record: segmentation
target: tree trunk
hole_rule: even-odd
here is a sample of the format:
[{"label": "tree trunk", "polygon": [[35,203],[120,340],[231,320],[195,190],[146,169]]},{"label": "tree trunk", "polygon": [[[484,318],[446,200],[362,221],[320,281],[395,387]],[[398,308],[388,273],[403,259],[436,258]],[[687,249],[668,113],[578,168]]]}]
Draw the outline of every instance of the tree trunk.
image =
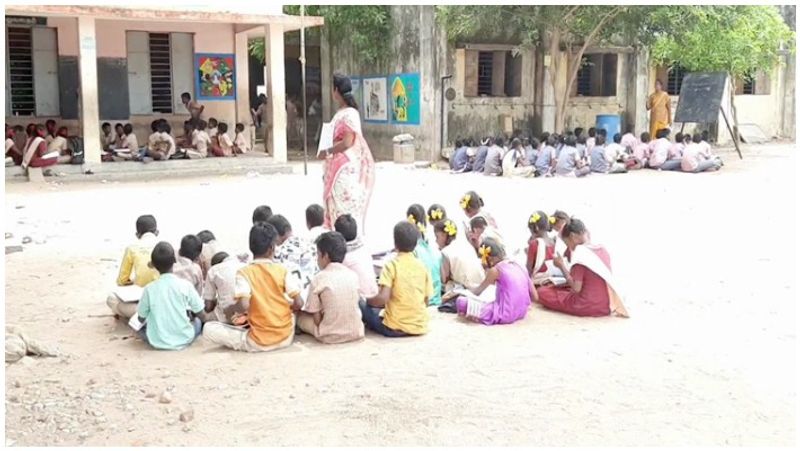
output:
[{"label": "tree trunk", "polygon": [[550,82],[553,92],[555,108],[555,113],[554,128],[552,132],[557,133],[561,131],[563,127],[563,122],[565,106],[559,94],[557,81],[561,62],[560,55],[561,32],[557,28],[550,31],[549,36],[550,41],[548,44],[551,62],[547,69],[550,76]]},{"label": "tree trunk", "polygon": [[733,75],[729,74],[728,78],[729,82],[729,92],[731,112],[731,118],[733,134],[734,146],[738,147],[739,142],[738,121],[737,112],[735,102],[736,89]]}]

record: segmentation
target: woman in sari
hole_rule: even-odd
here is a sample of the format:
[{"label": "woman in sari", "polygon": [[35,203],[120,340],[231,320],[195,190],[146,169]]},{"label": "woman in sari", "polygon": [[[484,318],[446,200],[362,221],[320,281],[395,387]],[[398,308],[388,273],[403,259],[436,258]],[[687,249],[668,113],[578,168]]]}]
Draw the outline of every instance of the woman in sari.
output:
[{"label": "woman in sari", "polygon": [[334,128],[333,147],[323,150],[318,157],[325,160],[323,183],[324,184],[323,199],[325,210],[325,227],[332,230],[336,219],[343,214],[351,214],[358,222],[358,234],[363,235],[366,212],[374,184],[374,161],[370,150],[362,134],[361,123],[358,107],[353,96],[351,82],[347,77],[336,74],[333,77],[333,97],[339,108],[332,120]]},{"label": "woman in sari", "polygon": [[650,136],[655,137],[658,131],[662,129],[667,129],[672,124],[671,109],[671,101],[669,96],[663,89],[663,84],[660,80],[656,80],[655,87],[655,92],[649,96],[646,107],[650,112]]},{"label": "woman in sari", "polygon": [[564,227],[561,235],[570,252],[570,265],[568,269],[561,255],[554,256],[554,263],[566,276],[566,285],[562,286],[545,285],[538,289],[538,302],[549,309],[577,316],[590,316],[595,317],[613,315],[629,317],[618,291],[618,286],[612,275],[609,254],[604,247],[589,244],[588,233],[583,223],[572,217]]}]

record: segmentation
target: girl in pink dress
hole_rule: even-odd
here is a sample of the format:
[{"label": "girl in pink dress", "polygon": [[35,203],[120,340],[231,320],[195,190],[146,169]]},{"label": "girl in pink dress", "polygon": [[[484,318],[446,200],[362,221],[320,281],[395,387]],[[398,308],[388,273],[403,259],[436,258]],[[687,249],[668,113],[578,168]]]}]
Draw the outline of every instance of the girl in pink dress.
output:
[{"label": "girl in pink dress", "polygon": [[612,274],[609,254],[604,247],[589,244],[588,234],[585,226],[580,220],[573,218],[565,226],[561,234],[570,252],[570,269],[565,263],[562,256],[556,255],[553,263],[566,274],[567,284],[562,287],[547,285],[538,288],[538,302],[549,309],[577,316],[606,316],[614,314],[618,316],[628,317],[628,313],[623,304]]},{"label": "girl in pink dress", "polygon": [[333,147],[321,151],[318,157],[325,160],[323,201],[325,208],[325,227],[331,230],[337,218],[344,214],[351,214],[358,222],[358,233],[363,235],[367,208],[373,190],[375,170],[373,157],[362,132],[360,116],[353,96],[351,81],[346,77],[337,74],[333,75],[333,97],[339,108],[332,120],[334,127]]}]

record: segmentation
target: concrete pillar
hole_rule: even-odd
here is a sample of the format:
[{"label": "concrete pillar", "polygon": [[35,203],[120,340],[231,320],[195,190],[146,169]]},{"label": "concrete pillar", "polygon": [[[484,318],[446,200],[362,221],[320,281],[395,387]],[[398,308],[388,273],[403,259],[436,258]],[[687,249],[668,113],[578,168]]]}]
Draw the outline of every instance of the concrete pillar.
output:
[{"label": "concrete pillar", "polygon": [[101,160],[101,153],[98,94],[97,61],[95,19],[89,16],[78,16],[79,57],[80,77],[80,113],[81,129],[84,141],[85,164],[99,164]]},{"label": "concrete pillar", "polygon": [[322,119],[325,122],[330,121],[333,115],[332,106],[332,75],[334,71],[331,62],[331,46],[328,37],[328,28],[323,28],[320,33],[320,37],[321,89]]},{"label": "concrete pillar", "polygon": [[248,39],[246,33],[235,33],[235,62],[236,84],[236,122],[245,124],[246,128],[251,122],[249,86],[249,73],[248,62],[249,58],[248,45]]},{"label": "concrete pillar", "polygon": [[631,125],[637,138],[642,132],[649,131],[649,113],[646,108],[646,104],[650,91],[651,84],[650,81],[651,77],[649,59],[649,55],[646,49],[637,49],[632,56],[633,63],[631,68],[633,73],[633,85],[628,92],[630,115],[632,119]]},{"label": "concrete pillar", "polygon": [[[552,133],[562,132],[559,130],[555,130],[556,115],[555,92],[551,78],[550,68],[553,63],[554,56],[547,53],[545,53],[543,57],[544,70],[543,71],[543,88],[542,97],[541,118],[542,130]],[[554,57],[558,58],[559,54]]]},{"label": "concrete pillar", "polygon": [[419,53],[421,99],[419,135],[417,136],[419,153],[416,157],[421,160],[435,162],[440,154],[440,142],[436,140],[437,136],[437,130],[440,126],[440,116],[438,111],[440,107],[438,92],[440,83],[440,78],[437,61],[438,57],[437,44],[435,37],[435,8],[431,6],[419,6],[420,31],[419,42],[420,46]]},{"label": "concrete pillar", "polygon": [[272,119],[271,126],[266,127],[268,135],[265,139],[265,143],[271,151],[275,162],[282,163],[287,162],[287,123],[285,89],[284,38],[284,30],[281,24],[266,24],[265,29],[266,74],[269,112]]}]

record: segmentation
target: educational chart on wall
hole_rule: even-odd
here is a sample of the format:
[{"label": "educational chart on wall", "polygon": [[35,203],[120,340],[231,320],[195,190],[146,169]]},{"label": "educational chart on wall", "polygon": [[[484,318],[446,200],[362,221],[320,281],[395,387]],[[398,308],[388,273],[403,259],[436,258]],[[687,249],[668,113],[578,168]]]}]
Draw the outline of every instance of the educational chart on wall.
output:
[{"label": "educational chart on wall", "polygon": [[196,80],[196,97],[200,100],[235,100],[236,96],[235,81],[235,56],[232,54],[195,54]]},{"label": "educational chart on wall", "polygon": [[420,125],[420,77],[418,73],[412,73],[410,74],[397,74],[389,77],[390,82],[391,104],[391,122],[394,124],[411,125]]},{"label": "educational chart on wall", "polygon": [[361,79],[357,77],[350,77],[353,96],[358,106],[358,110],[363,113],[364,111],[363,94],[361,82]]},{"label": "educational chart on wall", "polygon": [[388,105],[387,78],[383,77],[362,78],[363,88],[364,114],[364,120],[371,122],[388,122]]}]

